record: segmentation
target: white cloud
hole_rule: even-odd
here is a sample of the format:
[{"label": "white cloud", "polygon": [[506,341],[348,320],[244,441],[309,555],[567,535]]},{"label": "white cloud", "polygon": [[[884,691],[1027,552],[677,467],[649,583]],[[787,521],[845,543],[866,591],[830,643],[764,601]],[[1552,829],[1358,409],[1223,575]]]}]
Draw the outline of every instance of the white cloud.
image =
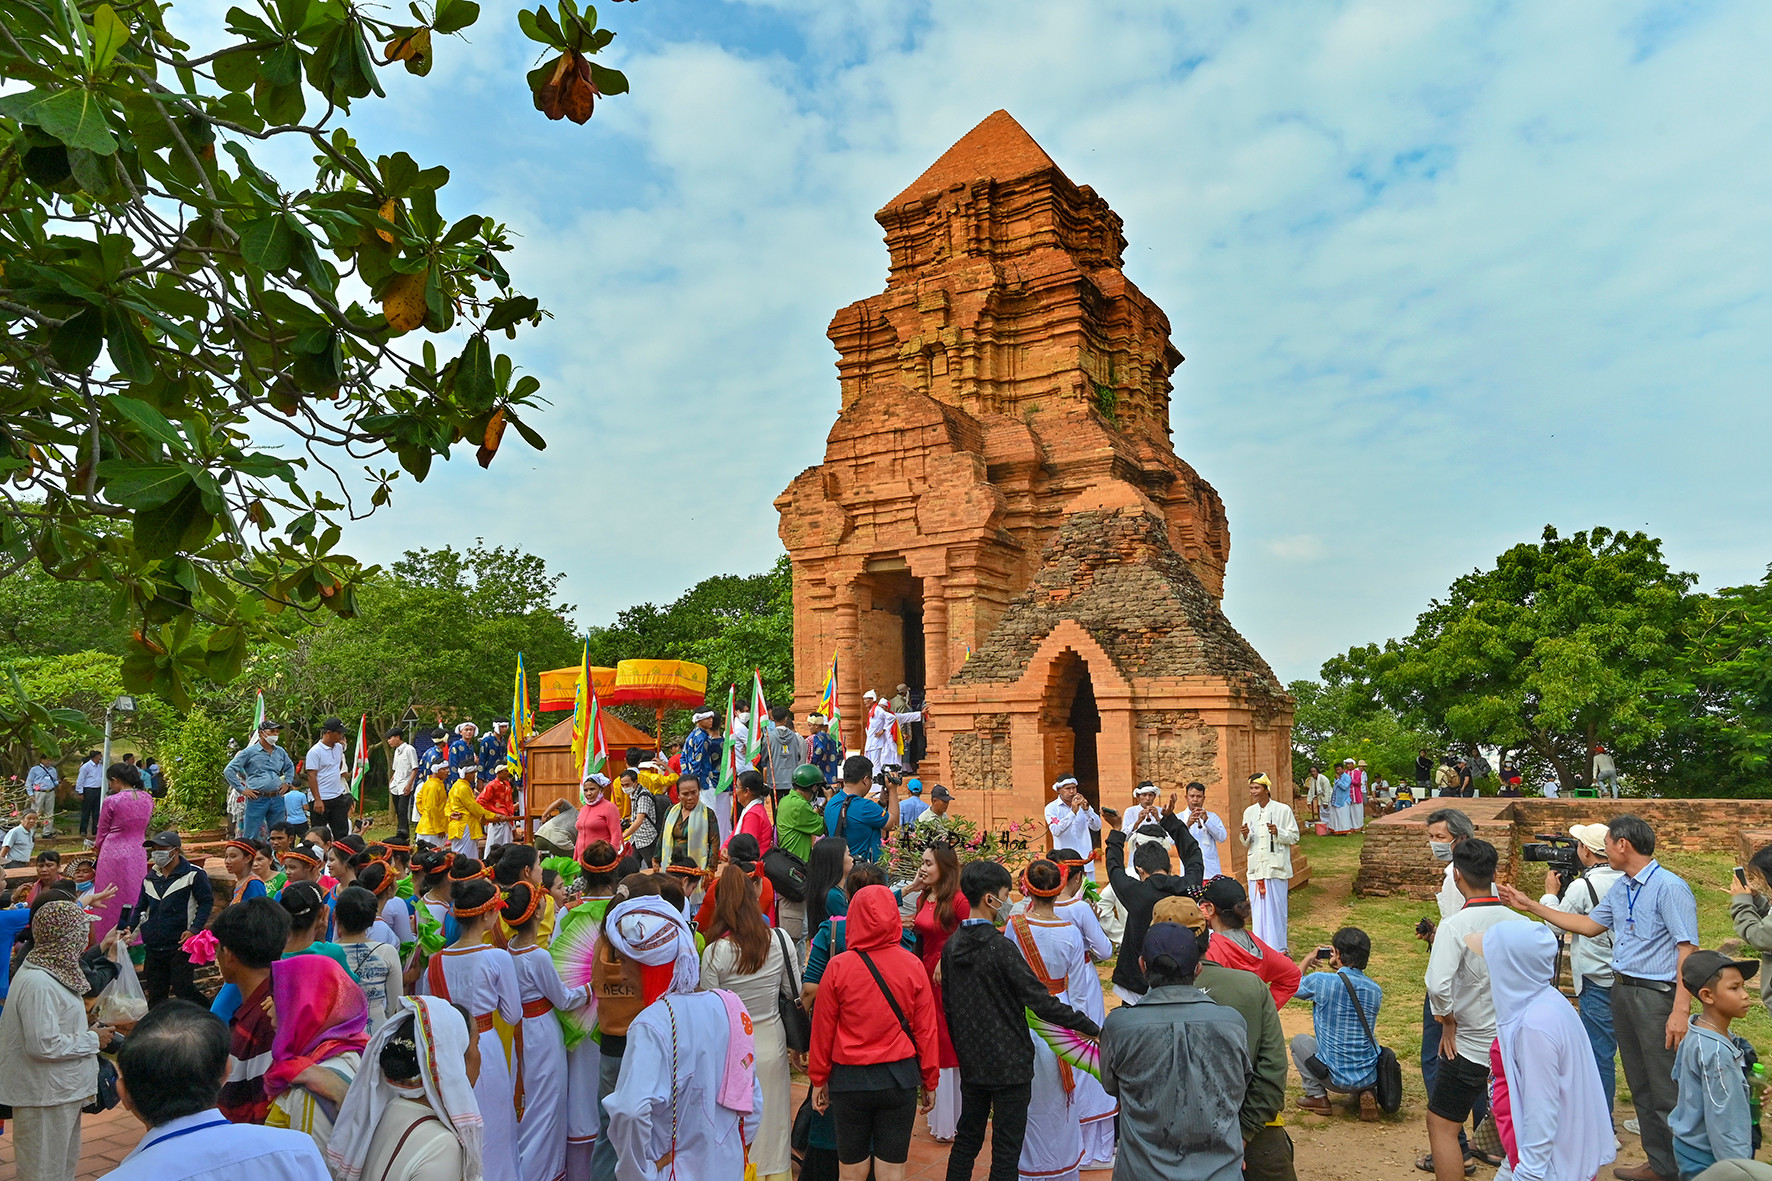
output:
[{"label": "white cloud", "polygon": [[527,105],[527,44],[490,11],[469,47],[445,42],[433,77],[402,84],[363,120],[365,147],[418,138],[424,160],[453,166],[455,208],[492,210],[524,234],[510,268],[558,317],[515,350],[548,384],[544,456],[512,442],[487,474],[462,456],[352,536],[366,557],[478,534],[522,542],[571,574],[567,592],[589,623],[717,572],[763,569],[777,552],[771,499],[821,452],[838,401],[828,318],[883,286],[887,260],[871,213],[991,109],[1008,107],[1077,182],[1093,185],[1127,220],[1127,271],[1170,315],[1183,354],[1174,401],[1175,445],[1225,495],[1234,539],[1227,610],[1286,677],[1351,644],[1403,633],[1431,594],[1543,525],[1646,527],[1708,585],[1747,581],[1763,570],[1772,491],[1752,442],[1768,437],[1772,258],[1772,84],[1760,61],[1772,9],[1746,0],[1690,10],[1642,2],[1520,6],[981,3],[795,3],[604,6],[634,95],[605,101],[588,127],[547,123]]}]

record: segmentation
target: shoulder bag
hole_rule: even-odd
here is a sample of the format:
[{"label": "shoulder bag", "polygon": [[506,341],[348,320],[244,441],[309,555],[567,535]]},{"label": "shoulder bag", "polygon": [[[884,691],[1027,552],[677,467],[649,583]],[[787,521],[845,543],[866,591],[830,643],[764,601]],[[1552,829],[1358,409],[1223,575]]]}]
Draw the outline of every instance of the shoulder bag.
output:
[{"label": "shoulder bag", "polygon": [[869,971],[893,1011],[901,1029],[910,1041],[913,1047],[914,1055],[920,1060],[920,1048],[915,1035],[901,1007],[867,952],[858,948],[857,953]]},{"label": "shoulder bag", "polygon": [[1403,1098],[1402,1074],[1399,1062],[1390,1048],[1379,1045],[1354,988],[1346,976],[1337,971],[1337,976],[1345,987],[1368,1040],[1377,1050],[1375,1097],[1381,1109],[1387,1114],[1395,1114],[1400,1108]]},{"label": "shoulder bag", "polygon": [[810,1050],[811,1018],[802,1005],[798,991],[794,986],[794,974],[787,970],[792,954],[785,933],[778,928],[774,933],[782,950],[783,958],[780,984],[778,988],[778,1013],[783,1029],[785,1045],[788,1050],[803,1053]]}]

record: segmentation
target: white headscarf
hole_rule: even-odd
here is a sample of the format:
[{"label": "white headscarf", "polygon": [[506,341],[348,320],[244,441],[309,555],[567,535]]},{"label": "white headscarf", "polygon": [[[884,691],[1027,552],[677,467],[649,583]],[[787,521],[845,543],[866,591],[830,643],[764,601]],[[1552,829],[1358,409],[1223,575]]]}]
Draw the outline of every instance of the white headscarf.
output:
[{"label": "white headscarf", "polygon": [[1537,923],[1500,923],[1483,933],[1482,952],[1488,968],[1497,1021],[1497,1035],[1505,1070],[1512,1076],[1515,1068],[1515,1050],[1520,1030],[1532,1002],[1553,989],[1550,976],[1554,968],[1557,944],[1548,927]]},{"label": "white headscarf", "polygon": [[675,965],[669,990],[673,993],[691,993],[697,989],[700,979],[700,962],[693,935],[683,914],[665,898],[652,895],[624,900],[610,909],[604,919],[603,933],[617,953],[648,966]]},{"label": "white headscarf", "polygon": [[424,1099],[443,1123],[452,1131],[462,1147],[462,1181],[482,1181],[483,1120],[464,1066],[470,1036],[476,1036],[449,1000],[430,996],[407,996],[400,998],[402,1010],[389,1017],[363,1050],[363,1064],[342,1102],[324,1157],[336,1181],[360,1181],[377,1128],[391,1100],[401,1093],[383,1075],[378,1062],[383,1048],[394,1037],[410,1038],[416,1043]]}]

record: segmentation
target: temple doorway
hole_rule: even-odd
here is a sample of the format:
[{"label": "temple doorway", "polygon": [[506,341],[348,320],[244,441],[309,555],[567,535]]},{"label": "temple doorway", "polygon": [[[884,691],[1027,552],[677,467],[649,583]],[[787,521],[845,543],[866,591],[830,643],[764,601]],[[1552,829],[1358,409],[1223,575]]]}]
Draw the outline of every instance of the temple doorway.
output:
[{"label": "temple doorway", "polygon": [[1087,662],[1074,651],[1066,648],[1053,662],[1047,678],[1048,689],[1041,714],[1045,753],[1047,798],[1053,798],[1049,786],[1066,773],[1074,776],[1086,799],[1099,810],[1101,802],[1098,749],[1098,738],[1102,725]]}]

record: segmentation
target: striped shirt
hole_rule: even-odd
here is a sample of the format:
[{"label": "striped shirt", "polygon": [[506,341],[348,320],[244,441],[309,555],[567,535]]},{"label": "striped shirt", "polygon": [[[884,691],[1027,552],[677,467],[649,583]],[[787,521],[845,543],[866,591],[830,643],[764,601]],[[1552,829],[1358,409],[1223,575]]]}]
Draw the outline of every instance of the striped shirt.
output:
[{"label": "striped shirt", "polygon": [[1350,983],[1374,1030],[1382,998],[1382,988],[1358,969],[1344,967],[1338,973],[1316,972],[1306,974],[1301,981],[1296,996],[1314,1003],[1313,1024],[1318,1046],[1317,1058],[1330,1069],[1330,1082],[1339,1090],[1352,1091],[1375,1084],[1378,1049],[1368,1037],[1342,979]]},{"label": "striped shirt", "polygon": [[1590,918],[1613,931],[1613,968],[1616,973],[1649,980],[1674,982],[1678,965],[1678,943],[1699,944],[1695,897],[1687,883],[1652,860],[1635,875],[1623,875],[1589,913]]}]

